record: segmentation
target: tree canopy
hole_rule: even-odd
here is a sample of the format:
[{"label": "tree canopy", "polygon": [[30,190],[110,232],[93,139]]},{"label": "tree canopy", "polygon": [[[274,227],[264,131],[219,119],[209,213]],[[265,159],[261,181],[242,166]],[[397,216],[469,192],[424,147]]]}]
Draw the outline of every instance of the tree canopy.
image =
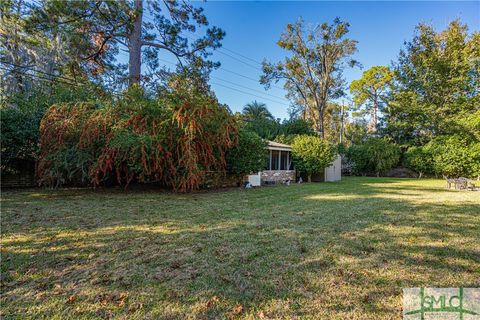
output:
[{"label": "tree canopy", "polygon": [[367,112],[371,114],[372,122],[371,131],[376,132],[378,123],[378,113],[383,111],[384,106],[388,100],[388,95],[393,84],[394,74],[387,66],[374,66],[364,72],[363,73],[360,79],[352,81],[350,85],[350,91],[353,96],[354,103],[359,107],[364,105]]},{"label": "tree canopy", "polygon": [[391,100],[385,110],[386,133],[400,143],[425,144],[436,136],[453,134],[458,133],[474,139],[477,134],[475,130],[470,130],[472,124],[479,121],[480,101],[480,32],[475,32],[469,35],[467,26],[456,20],[448,25],[447,29],[441,32],[437,32],[429,25],[423,24],[417,25],[415,37],[406,44],[405,48],[401,51],[398,62],[394,63],[394,69],[396,76],[395,87]]},{"label": "tree canopy", "polygon": [[[311,25],[300,19],[287,25],[277,44],[285,53],[285,58],[277,62],[263,60],[260,82],[266,89],[281,81],[289,101],[290,119],[276,119],[264,103],[255,100],[245,105],[242,112],[233,116],[228,106],[221,104],[209,84],[210,72],[220,64],[211,60],[211,53],[220,47],[226,32],[210,24],[200,4],[184,1],[122,0],[59,1],[4,0],[0,4],[0,59],[1,87],[2,171],[14,172],[16,163],[25,161],[37,165],[40,181],[50,185],[72,181],[99,184],[116,177],[118,183],[127,184],[131,181],[159,181],[178,190],[191,190],[199,186],[204,172],[225,169],[225,155],[240,137],[238,149],[256,146],[260,151],[261,139],[297,144],[297,163],[300,170],[312,172],[326,164],[300,153],[300,149],[326,160],[331,144],[343,144],[339,149],[356,161],[357,172],[381,174],[404,158],[404,164],[421,173],[478,176],[478,151],[480,140],[480,32],[472,32],[458,20],[452,21],[444,31],[438,31],[428,24],[418,24],[411,40],[406,42],[397,59],[389,66],[372,66],[348,86],[342,73],[345,69],[360,64],[354,59],[358,42],[349,37],[350,24],[337,18],[330,23]],[[259,158],[240,159],[240,153],[235,157],[239,164],[228,165],[239,175],[254,170]],[[176,60],[173,68],[166,67],[163,55]],[[120,53],[127,53],[127,63],[121,63]],[[349,87],[352,98],[350,103],[344,92]]]},{"label": "tree canopy", "polygon": [[358,63],[350,57],[357,51],[357,41],[345,37],[349,31],[350,24],[337,18],[331,24],[323,23],[315,27],[308,27],[300,18],[296,23],[288,24],[277,44],[290,54],[284,61],[275,63],[264,61],[263,66],[263,74],[260,81],[267,88],[273,83],[284,80],[288,96],[295,104],[302,107],[305,115],[309,115],[315,126],[317,132],[323,139],[325,135],[325,111],[329,100],[342,96],[345,83],[342,74],[343,69],[346,65],[353,66]]},{"label": "tree canopy", "polygon": [[273,120],[275,119],[268,109],[265,103],[259,102],[255,100],[255,101],[246,104],[242,111],[242,114],[245,120],[257,120],[263,118]]},{"label": "tree canopy", "polygon": [[[2,20],[9,29],[2,41],[6,41],[2,51],[2,63],[12,63],[8,72],[14,72],[14,65],[18,68],[31,68],[59,76],[69,77],[70,82],[87,77],[91,80],[114,89],[123,89],[128,84],[140,83],[154,87],[168,79],[169,70],[159,58],[159,52],[163,51],[174,57],[178,62],[175,71],[193,70],[207,78],[210,70],[220,64],[207,60],[213,49],[220,48],[225,32],[216,26],[210,27],[201,7],[185,1],[168,1],[160,2],[148,0],[120,1],[103,0],[89,1],[56,1],[28,2],[20,0],[9,0],[2,3]],[[119,52],[126,52],[129,57],[127,65],[120,63],[117,59]]]}]

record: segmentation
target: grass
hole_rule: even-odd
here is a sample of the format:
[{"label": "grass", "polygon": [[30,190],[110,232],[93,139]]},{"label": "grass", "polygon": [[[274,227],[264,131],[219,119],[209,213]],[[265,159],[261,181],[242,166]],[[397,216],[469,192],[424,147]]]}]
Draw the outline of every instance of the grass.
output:
[{"label": "grass", "polygon": [[285,318],[354,319],[400,319],[402,310],[402,287],[480,287],[480,192],[444,190],[444,181],[353,177],[340,182],[271,187],[252,190],[235,190],[179,195],[158,191],[87,190],[83,189],[4,191],[2,197],[1,315],[3,319],[18,318],[81,319],[106,318],[131,319],[236,318],[259,319]]}]

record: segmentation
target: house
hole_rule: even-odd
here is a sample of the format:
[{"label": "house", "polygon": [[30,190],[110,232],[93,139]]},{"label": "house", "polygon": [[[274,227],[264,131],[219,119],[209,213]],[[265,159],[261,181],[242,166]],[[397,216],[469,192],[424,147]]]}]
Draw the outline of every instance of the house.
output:
[{"label": "house", "polygon": [[260,172],[260,180],[261,184],[267,184],[282,183],[288,180],[292,181],[296,181],[296,172],[293,167],[291,151],[291,146],[271,141],[268,141],[267,148],[269,152],[269,159],[264,171]]},{"label": "house", "polygon": [[[291,152],[292,148],[288,145],[271,141],[268,141],[267,148],[269,152],[269,158],[264,170],[256,174],[248,176],[249,182],[254,186],[283,183],[290,181],[295,182],[299,176],[294,168]],[[316,174],[312,181],[336,181],[341,180],[341,158],[338,154],[336,158],[330,167],[326,168],[323,174]],[[306,181],[305,176],[302,180]]]}]

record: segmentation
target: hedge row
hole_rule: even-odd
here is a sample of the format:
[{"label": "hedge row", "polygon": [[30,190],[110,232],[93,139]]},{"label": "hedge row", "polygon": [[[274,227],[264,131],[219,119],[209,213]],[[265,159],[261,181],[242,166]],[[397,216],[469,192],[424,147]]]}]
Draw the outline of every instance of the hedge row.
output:
[{"label": "hedge row", "polygon": [[435,176],[462,177],[476,178],[480,177],[480,143],[455,135],[438,137],[427,144],[423,146],[411,146],[407,148],[403,148],[385,139],[379,138],[371,138],[366,140],[363,144],[353,145],[344,151],[348,166],[353,174],[358,175],[379,175],[384,174],[393,168],[399,165],[403,165],[412,170],[418,173],[420,178],[426,174]]}]

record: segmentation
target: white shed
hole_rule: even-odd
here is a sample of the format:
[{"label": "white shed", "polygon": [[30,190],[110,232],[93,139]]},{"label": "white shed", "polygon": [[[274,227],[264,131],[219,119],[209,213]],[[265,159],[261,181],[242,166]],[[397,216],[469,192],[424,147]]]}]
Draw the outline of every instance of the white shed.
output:
[{"label": "white shed", "polygon": [[333,181],[340,181],[341,179],[341,163],[342,163],[340,154],[339,156],[338,154],[330,167],[325,168],[325,176],[324,174],[325,180],[323,181],[328,181],[332,182]]}]

